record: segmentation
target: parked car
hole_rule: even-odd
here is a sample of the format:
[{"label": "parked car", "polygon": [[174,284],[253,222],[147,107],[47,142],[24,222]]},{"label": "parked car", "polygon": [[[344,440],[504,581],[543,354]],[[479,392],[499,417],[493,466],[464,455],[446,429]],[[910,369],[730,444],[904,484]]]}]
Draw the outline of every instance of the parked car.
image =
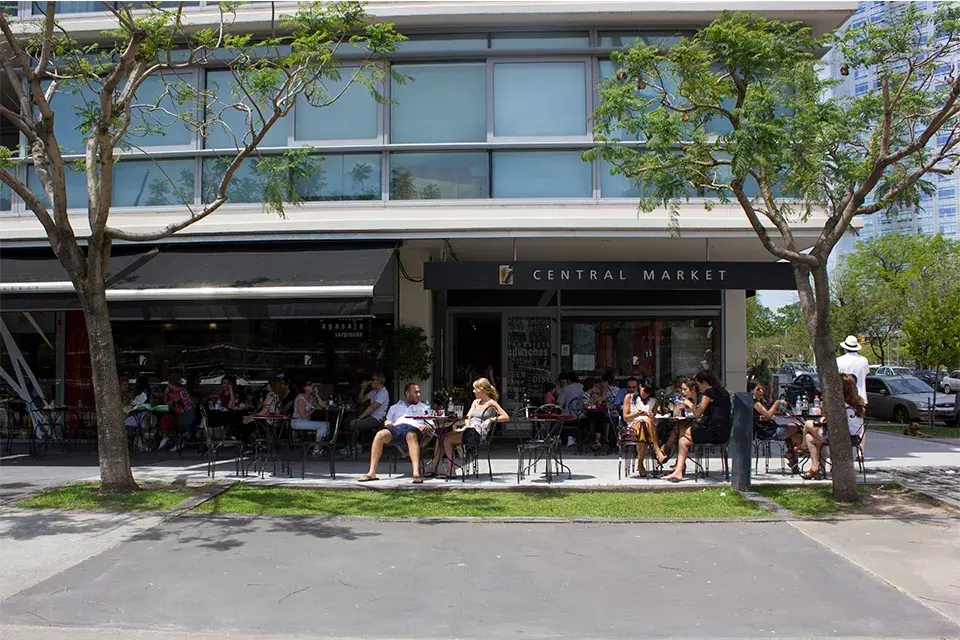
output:
[{"label": "parked car", "polygon": [[818,373],[801,373],[791,383],[781,386],[781,398],[786,400],[791,404],[796,404],[797,398],[804,394],[810,399],[816,394],[820,393],[820,381]]},{"label": "parked car", "polygon": [[941,383],[943,390],[947,393],[956,393],[960,392],[960,370],[953,370],[948,375],[943,378]]},{"label": "parked car", "polygon": [[886,365],[870,365],[870,375],[891,376],[913,376],[914,372],[910,369],[906,367]]},{"label": "parked car", "polygon": [[814,373],[815,369],[809,364],[797,362],[783,362],[776,373],[780,378],[781,382],[790,381],[794,380],[799,375],[802,373]]},{"label": "parked car", "polygon": [[[868,397],[867,416],[903,424],[928,421],[930,408],[934,400],[934,389],[914,376],[867,376],[866,387]],[[956,396],[941,394],[936,396],[936,405],[934,409],[934,421],[950,426],[956,425]]]},{"label": "parked car", "polygon": [[913,375],[927,384],[938,389],[943,389],[942,382],[949,372],[942,370],[914,370]]}]

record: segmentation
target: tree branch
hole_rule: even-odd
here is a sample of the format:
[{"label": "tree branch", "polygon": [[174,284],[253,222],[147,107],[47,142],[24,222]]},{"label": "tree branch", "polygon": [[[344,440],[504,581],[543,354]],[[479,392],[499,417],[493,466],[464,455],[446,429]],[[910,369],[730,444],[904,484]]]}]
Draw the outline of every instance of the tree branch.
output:
[{"label": "tree branch", "polygon": [[34,73],[39,76],[45,75],[51,57],[51,53],[54,27],[55,23],[55,3],[51,0],[46,3],[44,26],[44,32],[41,42],[41,53],[36,67]]},{"label": "tree branch", "polygon": [[25,184],[4,168],[0,166],[0,181],[8,185],[25,203],[39,220],[45,231],[55,253],[59,253],[60,235],[57,226],[37,196],[29,190]]},{"label": "tree branch", "polygon": [[734,179],[731,184],[731,188],[763,246],[773,255],[795,264],[800,264],[810,267],[818,266],[819,260],[811,256],[779,246],[775,243],[762,223],[753,205],[746,196],[740,183]]}]

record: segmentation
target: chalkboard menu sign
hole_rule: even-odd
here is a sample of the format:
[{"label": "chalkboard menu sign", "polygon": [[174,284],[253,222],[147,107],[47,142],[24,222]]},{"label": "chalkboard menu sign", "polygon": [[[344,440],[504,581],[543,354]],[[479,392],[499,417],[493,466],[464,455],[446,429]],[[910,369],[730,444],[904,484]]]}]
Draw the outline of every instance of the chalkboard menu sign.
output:
[{"label": "chalkboard menu sign", "polygon": [[542,404],[544,384],[552,379],[551,355],[551,322],[550,317],[509,317],[507,321],[507,353],[506,366],[507,388],[507,403],[514,408]]}]

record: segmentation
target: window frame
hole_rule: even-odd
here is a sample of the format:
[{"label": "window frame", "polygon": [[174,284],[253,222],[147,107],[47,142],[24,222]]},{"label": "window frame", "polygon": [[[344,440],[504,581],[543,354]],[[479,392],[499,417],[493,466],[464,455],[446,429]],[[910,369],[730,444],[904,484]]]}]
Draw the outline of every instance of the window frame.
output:
[{"label": "window frame", "polygon": [[[385,111],[389,115],[390,110],[385,108],[390,103],[390,89],[392,82],[379,81],[379,90],[386,100],[387,105],[374,99],[377,111],[376,119],[377,131],[375,138],[353,139],[349,138],[312,140],[308,139],[301,140],[296,138],[296,118],[301,96],[298,97],[289,115],[288,150],[303,147],[315,147],[323,150],[329,147],[383,147],[387,144],[389,120],[385,119]],[[346,69],[357,69],[361,67],[350,64],[351,60],[347,59],[340,68],[342,78]],[[384,70],[383,64],[379,64],[382,70]],[[385,74],[385,78],[389,78],[389,74]]]}]

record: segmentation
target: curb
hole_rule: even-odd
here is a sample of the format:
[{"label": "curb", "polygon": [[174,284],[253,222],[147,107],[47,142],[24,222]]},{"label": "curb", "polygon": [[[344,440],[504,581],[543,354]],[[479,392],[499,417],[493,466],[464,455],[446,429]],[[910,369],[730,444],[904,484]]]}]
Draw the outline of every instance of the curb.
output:
[{"label": "curb", "polygon": [[792,519],[797,519],[797,516],[784,507],[757,492],[750,490],[742,490],[738,492],[744,497],[772,513],[775,519],[779,521],[786,521]]},{"label": "curb", "polygon": [[208,501],[230,489],[239,480],[221,479],[201,489],[197,494],[186,499],[174,506],[169,511],[165,512],[166,516],[176,518]]}]

